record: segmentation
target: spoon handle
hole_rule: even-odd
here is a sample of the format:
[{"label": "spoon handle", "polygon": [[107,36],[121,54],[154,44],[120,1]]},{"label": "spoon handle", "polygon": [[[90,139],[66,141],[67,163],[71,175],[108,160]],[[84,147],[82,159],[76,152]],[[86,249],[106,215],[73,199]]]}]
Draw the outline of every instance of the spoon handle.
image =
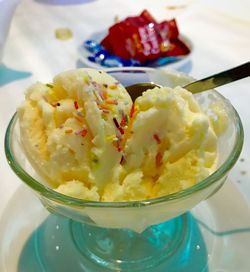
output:
[{"label": "spoon handle", "polygon": [[248,62],[236,67],[219,73],[200,80],[196,81],[185,86],[184,88],[188,90],[193,93],[196,93],[215,88],[222,85],[250,76],[250,62]]}]

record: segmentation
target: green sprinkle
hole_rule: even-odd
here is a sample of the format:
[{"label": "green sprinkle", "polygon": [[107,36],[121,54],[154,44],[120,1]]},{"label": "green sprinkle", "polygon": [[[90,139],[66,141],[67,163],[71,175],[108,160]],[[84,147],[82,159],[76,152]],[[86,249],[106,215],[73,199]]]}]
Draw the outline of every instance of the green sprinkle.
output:
[{"label": "green sprinkle", "polygon": [[48,83],[45,85],[50,88],[53,88],[53,85]]},{"label": "green sprinkle", "polygon": [[86,84],[89,84],[90,80],[88,76],[84,76],[83,78],[83,82]]},{"label": "green sprinkle", "polygon": [[97,164],[98,163],[98,159],[96,157],[95,159],[94,157],[93,162]]},{"label": "green sprinkle", "polygon": [[128,115],[125,115],[126,124],[127,122],[128,124],[129,119],[128,121]]}]

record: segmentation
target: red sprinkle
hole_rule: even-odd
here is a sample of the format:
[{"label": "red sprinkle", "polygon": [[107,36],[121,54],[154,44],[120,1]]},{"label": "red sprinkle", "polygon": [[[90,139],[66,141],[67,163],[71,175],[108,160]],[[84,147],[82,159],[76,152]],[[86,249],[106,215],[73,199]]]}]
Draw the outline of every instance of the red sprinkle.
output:
[{"label": "red sprinkle", "polygon": [[76,110],[79,108],[78,103],[77,101],[74,101],[74,106]]},{"label": "red sprinkle", "polygon": [[83,129],[80,134],[82,137],[85,137],[87,133],[87,129]]},{"label": "red sprinkle", "polygon": [[123,115],[120,123],[120,126],[123,127],[126,125],[127,121],[126,117],[124,116],[126,115]]},{"label": "red sprinkle", "polygon": [[156,167],[159,167],[162,163],[162,157],[163,157],[161,153],[159,151],[156,156]]},{"label": "red sprinkle", "polygon": [[135,110],[134,104],[132,104],[130,111],[130,115],[129,113],[130,118],[132,118]]},{"label": "red sprinkle", "polygon": [[117,141],[113,141],[113,144],[116,148],[118,152],[121,152],[122,151],[122,147],[121,147],[119,142]]},{"label": "red sprinkle", "polygon": [[156,134],[154,134],[153,137],[157,143],[157,144],[161,144],[161,141],[158,135]]},{"label": "red sprinkle", "polygon": [[118,129],[123,136],[124,132],[123,128],[119,127]]},{"label": "red sprinkle", "polygon": [[122,134],[124,134],[124,131],[122,127],[120,127],[118,122],[116,118],[113,118],[114,123],[116,127],[120,132]]}]

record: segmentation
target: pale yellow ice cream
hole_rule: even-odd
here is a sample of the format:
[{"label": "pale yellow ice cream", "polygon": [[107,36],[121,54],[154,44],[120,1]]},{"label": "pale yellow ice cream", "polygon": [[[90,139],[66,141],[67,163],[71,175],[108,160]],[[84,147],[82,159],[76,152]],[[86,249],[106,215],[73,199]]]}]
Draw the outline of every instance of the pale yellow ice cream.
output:
[{"label": "pale yellow ice cream", "polygon": [[180,87],[173,89],[165,87],[152,89],[147,91],[133,103],[125,88],[109,75],[101,71],[90,69],[79,69],[62,73],[55,77],[53,83],[49,84],[36,83],[27,90],[25,103],[18,110],[22,143],[30,161],[35,168],[49,183],[58,192],[82,199],[102,201],[125,201],[146,199],[161,196],[182,190],[195,184],[211,173],[216,165],[217,153],[217,137],[214,130],[215,126],[208,116],[202,111],[192,94]]}]

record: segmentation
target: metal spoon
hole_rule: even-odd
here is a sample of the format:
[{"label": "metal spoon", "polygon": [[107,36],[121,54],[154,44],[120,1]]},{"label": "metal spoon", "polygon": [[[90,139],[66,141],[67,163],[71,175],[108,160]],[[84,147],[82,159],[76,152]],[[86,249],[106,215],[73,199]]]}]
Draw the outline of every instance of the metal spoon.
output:
[{"label": "metal spoon", "polygon": [[[186,85],[182,87],[193,93],[197,93],[218,87],[244,78],[250,76],[250,61],[239,66],[213,75],[197,81],[195,81],[187,85]],[[154,83],[147,82],[149,83],[139,83],[131,85],[126,87],[126,89],[129,93],[133,101],[145,91],[149,89],[152,89],[156,87],[160,87],[160,86]]]}]

